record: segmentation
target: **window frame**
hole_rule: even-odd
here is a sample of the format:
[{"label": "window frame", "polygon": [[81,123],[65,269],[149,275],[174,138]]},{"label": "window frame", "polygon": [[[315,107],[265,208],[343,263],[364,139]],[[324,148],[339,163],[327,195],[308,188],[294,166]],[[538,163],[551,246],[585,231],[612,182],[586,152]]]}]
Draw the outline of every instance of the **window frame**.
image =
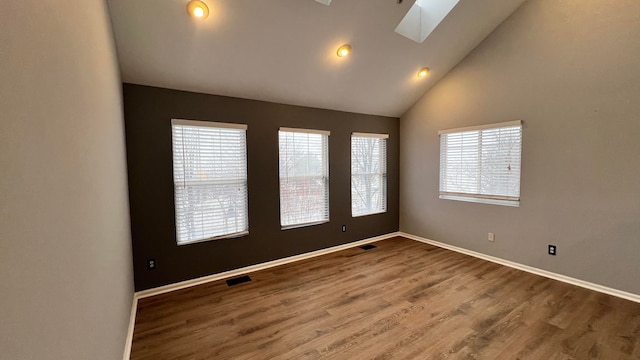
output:
[{"label": "window frame", "polygon": [[[386,213],[388,208],[388,168],[387,164],[388,156],[388,144],[389,134],[365,133],[355,132],[351,134],[351,181],[350,185],[351,203],[351,213],[352,217],[359,217],[378,214]],[[374,176],[379,177],[380,183],[380,202],[381,208],[372,211],[359,213],[354,213],[355,200],[354,197],[354,178],[363,176]],[[379,147],[380,153],[380,162],[377,167],[379,171],[375,172],[370,172],[354,173],[354,138],[376,139],[381,141]]]},{"label": "window frame", "polygon": [[[216,122],[196,120],[171,119],[172,165],[172,178],[174,189],[174,217],[176,233],[176,245],[182,246],[223,239],[235,238],[245,236],[249,234],[248,184],[248,169],[247,138],[246,133],[249,127],[245,124]],[[234,129],[244,131],[244,142],[243,146],[244,154],[244,177],[238,179],[237,183],[242,184],[245,191],[244,198],[245,202],[244,207],[244,217],[245,221],[244,230],[226,233],[224,234],[194,239],[180,240],[179,215],[178,206],[179,202],[178,179],[178,175],[176,172],[176,142],[175,135],[176,127],[196,127],[222,129]],[[184,187],[188,187],[186,176],[183,175],[183,179]],[[224,182],[228,185],[228,180]],[[183,140],[182,145],[186,144]],[[190,185],[192,186],[196,184],[196,183]]]},{"label": "window frame", "polygon": [[[329,191],[330,185],[329,162],[329,141],[330,131],[313,129],[300,128],[280,127],[278,133],[278,157],[279,203],[280,226],[282,230],[286,230],[311,226],[327,223],[330,221],[330,208]],[[283,176],[282,171],[282,166],[281,162],[283,158],[282,152],[281,133],[291,133],[306,134],[310,135],[314,134],[323,136],[322,140],[322,155],[321,153],[323,174],[319,176],[313,176],[313,178],[319,177],[324,185],[324,211],[326,218],[311,221],[283,224],[283,179],[308,178],[310,176]]]},{"label": "window frame", "polygon": [[[504,122],[443,130],[438,132],[440,140],[439,197],[441,199],[461,201],[517,207],[520,206],[522,155],[522,146],[523,140],[522,121],[520,120]],[[472,133],[474,132],[478,133],[478,143],[477,150],[478,154],[477,167],[477,175],[479,183],[484,169],[482,166],[482,151],[483,147],[482,136],[484,131],[498,130],[502,129],[506,130],[511,128],[517,128],[516,134],[518,147],[514,153],[509,153],[509,156],[513,156],[517,161],[517,177],[518,183],[517,190],[517,194],[506,195],[500,194],[483,194],[479,184],[477,191],[473,193],[469,192],[456,192],[443,190],[444,177],[443,170],[447,167],[442,163],[446,160],[443,151],[443,136],[454,134]],[[508,158],[504,154],[500,154],[501,158]],[[493,177],[500,173],[492,173]]]}]

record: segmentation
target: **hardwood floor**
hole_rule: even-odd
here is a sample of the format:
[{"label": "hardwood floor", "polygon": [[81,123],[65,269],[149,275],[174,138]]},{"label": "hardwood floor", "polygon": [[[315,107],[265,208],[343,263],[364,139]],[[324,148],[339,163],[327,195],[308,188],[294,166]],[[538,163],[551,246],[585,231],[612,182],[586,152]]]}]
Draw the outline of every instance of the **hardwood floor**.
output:
[{"label": "hardwood floor", "polygon": [[640,304],[595,292],[403,238],[394,238],[376,243],[377,248],[366,251],[356,248],[249,274],[253,281],[229,287],[223,280],[139,300],[131,359],[506,359],[640,359]]}]

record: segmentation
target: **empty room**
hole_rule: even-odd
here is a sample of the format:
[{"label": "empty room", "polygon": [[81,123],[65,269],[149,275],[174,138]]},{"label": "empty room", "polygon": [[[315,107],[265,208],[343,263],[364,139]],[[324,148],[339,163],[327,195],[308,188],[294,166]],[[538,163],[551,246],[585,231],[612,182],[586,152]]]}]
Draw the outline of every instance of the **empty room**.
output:
[{"label": "empty room", "polygon": [[250,0],[27,0],[0,2],[0,302],[0,359],[134,359],[640,359],[640,118],[640,3],[636,0]]}]

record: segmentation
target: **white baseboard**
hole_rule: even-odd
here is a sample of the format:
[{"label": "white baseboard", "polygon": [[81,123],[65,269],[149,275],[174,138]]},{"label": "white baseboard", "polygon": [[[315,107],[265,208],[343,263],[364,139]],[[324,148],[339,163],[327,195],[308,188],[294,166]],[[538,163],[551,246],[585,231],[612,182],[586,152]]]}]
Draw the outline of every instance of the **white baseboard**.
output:
[{"label": "white baseboard", "polygon": [[135,321],[138,300],[144,298],[186,288],[206,283],[266,269],[335,252],[391,238],[400,235],[396,232],[332,247],[262,263],[211,275],[167,285],[138,292],[134,294],[132,309],[129,327],[125,347],[124,357],[123,360],[129,360],[132,344]]},{"label": "white baseboard", "polygon": [[123,360],[129,360],[130,358],[132,343],[135,324],[136,314],[137,311],[138,297],[134,294],[132,302],[132,307],[130,315],[130,319],[128,329],[125,345]]},{"label": "white baseboard", "polygon": [[227,271],[211,275],[189,280],[141,291],[135,293],[138,299],[149,297],[210,282],[245,274],[278,266],[331,253],[335,252],[394,237],[400,234],[396,232],[357,241],[324,249],[292,256],[267,262]]},{"label": "white baseboard", "polygon": [[521,264],[447,244],[402,232],[396,232],[387,234],[328,248],[262,263],[207,276],[137,292],[134,294],[129,327],[125,347],[124,360],[129,360],[133,336],[138,300],[144,298],[219,280],[270,268],[331,253],[399,236],[464,254],[534,274],[610,295],[640,303],[640,295],[627,292],[592,283],[582,280]]},{"label": "white baseboard", "polygon": [[591,290],[607,294],[635,302],[640,303],[640,295],[623,291],[578,279],[518,263],[466,249],[451,245],[409,234],[400,231],[397,235],[410,239],[450,250],[513,268],[570,284]]}]

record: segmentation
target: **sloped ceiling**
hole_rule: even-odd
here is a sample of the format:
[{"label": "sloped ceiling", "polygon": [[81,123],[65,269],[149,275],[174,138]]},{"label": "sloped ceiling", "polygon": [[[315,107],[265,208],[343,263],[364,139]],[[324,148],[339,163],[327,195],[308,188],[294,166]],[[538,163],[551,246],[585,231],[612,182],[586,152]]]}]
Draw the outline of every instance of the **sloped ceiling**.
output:
[{"label": "sloped ceiling", "polygon": [[[525,0],[461,0],[423,43],[419,44],[393,32],[415,1],[381,0],[334,0],[327,6],[312,0],[204,0],[210,8],[210,17],[203,21],[191,19],[186,12],[186,0],[109,0],[120,66],[124,82],[345,111],[399,117]],[[348,58],[337,58],[336,51],[341,44],[350,44],[354,49]],[[427,78],[416,78],[417,70],[426,66],[432,70]]]}]

